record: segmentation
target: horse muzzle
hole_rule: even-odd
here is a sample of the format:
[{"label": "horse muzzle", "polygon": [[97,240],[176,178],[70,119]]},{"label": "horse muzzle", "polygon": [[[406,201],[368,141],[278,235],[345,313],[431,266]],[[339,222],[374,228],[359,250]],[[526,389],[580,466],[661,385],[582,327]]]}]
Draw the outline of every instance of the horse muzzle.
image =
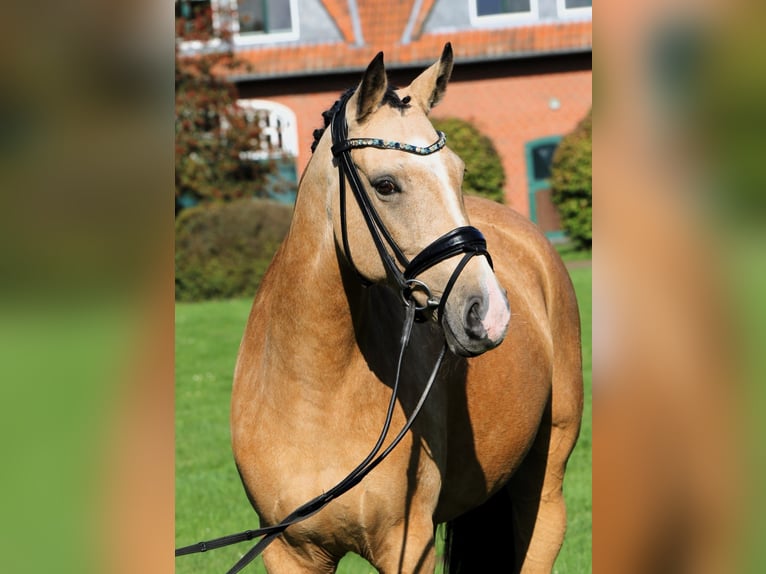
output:
[{"label": "horse muzzle", "polygon": [[504,340],[510,321],[510,309],[505,290],[501,288],[488,264],[481,259],[476,259],[474,266],[480,266],[481,272],[475,280],[476,274],[467,274],[458,281],[453,297],[448,301],[441,319],[443,329],[448,346],[454,354],[469,357],[479,355],[496,347]]},{"label": "horse muzzle", "polygon": [[[510,310],[505,292],[497,281],[484,237],[479,230],[471,226],[463,226],[446,233],[428,246],[409,263],[404,272],[404,294],[405,302],[411,297],[415,298],[416,291],[426,291],[428,301],[421,308],[438,307],[436,317],[442,325],[448,346],[453,353],[463,356],[476,356],[499,345],[505,336],[510,318]],[[462,256],[447,280],[440,298],[434,301],[427,285],[414,277],[443,262],[458,255]]]}]

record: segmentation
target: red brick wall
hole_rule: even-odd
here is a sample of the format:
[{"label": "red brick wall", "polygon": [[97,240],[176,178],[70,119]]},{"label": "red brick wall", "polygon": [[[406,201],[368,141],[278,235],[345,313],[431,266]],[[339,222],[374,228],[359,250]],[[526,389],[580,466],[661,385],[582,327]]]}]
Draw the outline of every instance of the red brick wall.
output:
[{"label": "red brick wall", "polygon": [[313,141],[313,131],[323,126],[322,112],[330,108],[344,89],[305,94],[285,95],[273,99],[293,110],[297,117],[298,129],[299,153],[297,160],[297,169],[300,177],[311,156],[311,145]]},{"label": "red brick wall", "polygon": [[[529,215],[529,207],[524,143],[542,137],[567,134],[587,112],[592,102],[590,54],[533,60],[519,60],[499,63],[456,66],[445,99],[432,111],[435,117],[456,116],[470,121],[492,140],[502,158],[506,176],[506,202],[522,213]],[[256,82],[240,86],[240,97],[269,99],[287,106],[296,114],[298,126],[299,154],[297,168],[300,175],[311,155],[310,147],[313,140],[313,130],[322,126],[321,112],[329,108],[343,90],[358,83],[361,73],[327,78],[305,78],[272,82]],[[395,70],[389,73],[394,84],[407,85],[420,70]],[[561,106],[555,111],[548,106],[551,98],[557,99]]]},{"label": "red brick wall", "polygon": [[[529,215],[525,143],[538,138],[555,135],[563,135],[570,131],[587,112],[591,105],[591,71],[573,71],[543,75],[475,80],[450,84],[446,97],[433,112],[433,116],[456,116],[471,121],[478,129],[492,140],[502,160],[506,175],[505,194],[507,203],[522,213]],[[551,110],[549,104],[550,98],[556,98],[560,104],[559,110]]]}]

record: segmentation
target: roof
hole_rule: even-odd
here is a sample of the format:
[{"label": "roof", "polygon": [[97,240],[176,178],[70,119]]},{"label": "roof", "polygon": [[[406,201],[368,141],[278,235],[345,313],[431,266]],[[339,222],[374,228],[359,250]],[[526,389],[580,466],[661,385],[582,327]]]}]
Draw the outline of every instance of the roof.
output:
[{"label": "roof", "polygon": [[590,52],[592,48],[592,20],[552,20],[502,28],[472,28],[433,32],[427,30],[425,24],[437,0],[351,0],[318,0],[338,29],[337,39],[328,42],[273,44],[258,45],[238,51],[238,56],[250,65],[252,71],[233,74],[239,79],[257,79],[337,73],[363,70],[379,51],[384,51],[387,68],[420,66],[432,63],[439,56],[445,43],[451,41],[457,62],[483,61],[575,52]]}]

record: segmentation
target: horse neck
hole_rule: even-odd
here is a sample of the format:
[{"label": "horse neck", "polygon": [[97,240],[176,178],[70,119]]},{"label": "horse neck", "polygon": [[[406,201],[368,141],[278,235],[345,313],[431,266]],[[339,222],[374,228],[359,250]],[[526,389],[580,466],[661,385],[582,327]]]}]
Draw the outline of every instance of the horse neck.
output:
[{"label": "horse neck", "polygon": [[272,335],[288,347],[295,343],[294,352],[302,354],[308,362],[321,355],[323,363],[337,357],[338,362],[350,352],[355,344],[352,318],[349,311],[348,297],[344,288],[332,225],[330,205],[332,193],[337,193],[337,189],[332,189],[332,178],[313,177],[308,167],[298,193],[290,230],[273,264],[275,277],[270,281],[268,297],[271,311],[270,331]]},{"label": "horse neck", "polygon": [[[338,179],[329,157],[329,149],[320,144],[301,181],[290,230],[273,264],[275,278],[262,287],[270,306],[270,334],[287,354],[303,360],[293,360],[292,364],[314,367],[337,382],[337,374],[349,366],[351,355],[363,356],[371,368],[387,380],[391,379],[391,357],[397,354],[404,317],[404,311],[399,296],[392,290],[382,286],[362,287],[355,272],[340,253],[333,230],[332,215],[333,194],[338,194]],[[442,338],[433,336],[432,327],[427,325],[414,329],[413,338],[422,341],[418,344],[430,346],[435,340],[437,352]]]}]

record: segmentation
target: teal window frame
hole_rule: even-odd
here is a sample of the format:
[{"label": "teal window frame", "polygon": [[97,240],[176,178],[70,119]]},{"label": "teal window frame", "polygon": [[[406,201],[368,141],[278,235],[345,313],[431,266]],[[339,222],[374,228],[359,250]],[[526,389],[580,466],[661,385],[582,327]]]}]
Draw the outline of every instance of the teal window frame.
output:
[{"label": "teal window frame", "polygon": [[[534,171],[533,150],[542,145],[554,144],[558,145],[561,141],[563,136],[559,135],[552,135],[528,141],[524,143],[525,153],[525,162],[527,173],[527,179],[529,210],[530,220],[538,224],[537,214],[536,193],[550,189],[550,181],[548,178],[544,179],[536,179],[534,175]],[[552,241],[561,241],[566,240],[566,233],[562,230],[555,231],[546,231],[545,234],[548,239]]]}]

